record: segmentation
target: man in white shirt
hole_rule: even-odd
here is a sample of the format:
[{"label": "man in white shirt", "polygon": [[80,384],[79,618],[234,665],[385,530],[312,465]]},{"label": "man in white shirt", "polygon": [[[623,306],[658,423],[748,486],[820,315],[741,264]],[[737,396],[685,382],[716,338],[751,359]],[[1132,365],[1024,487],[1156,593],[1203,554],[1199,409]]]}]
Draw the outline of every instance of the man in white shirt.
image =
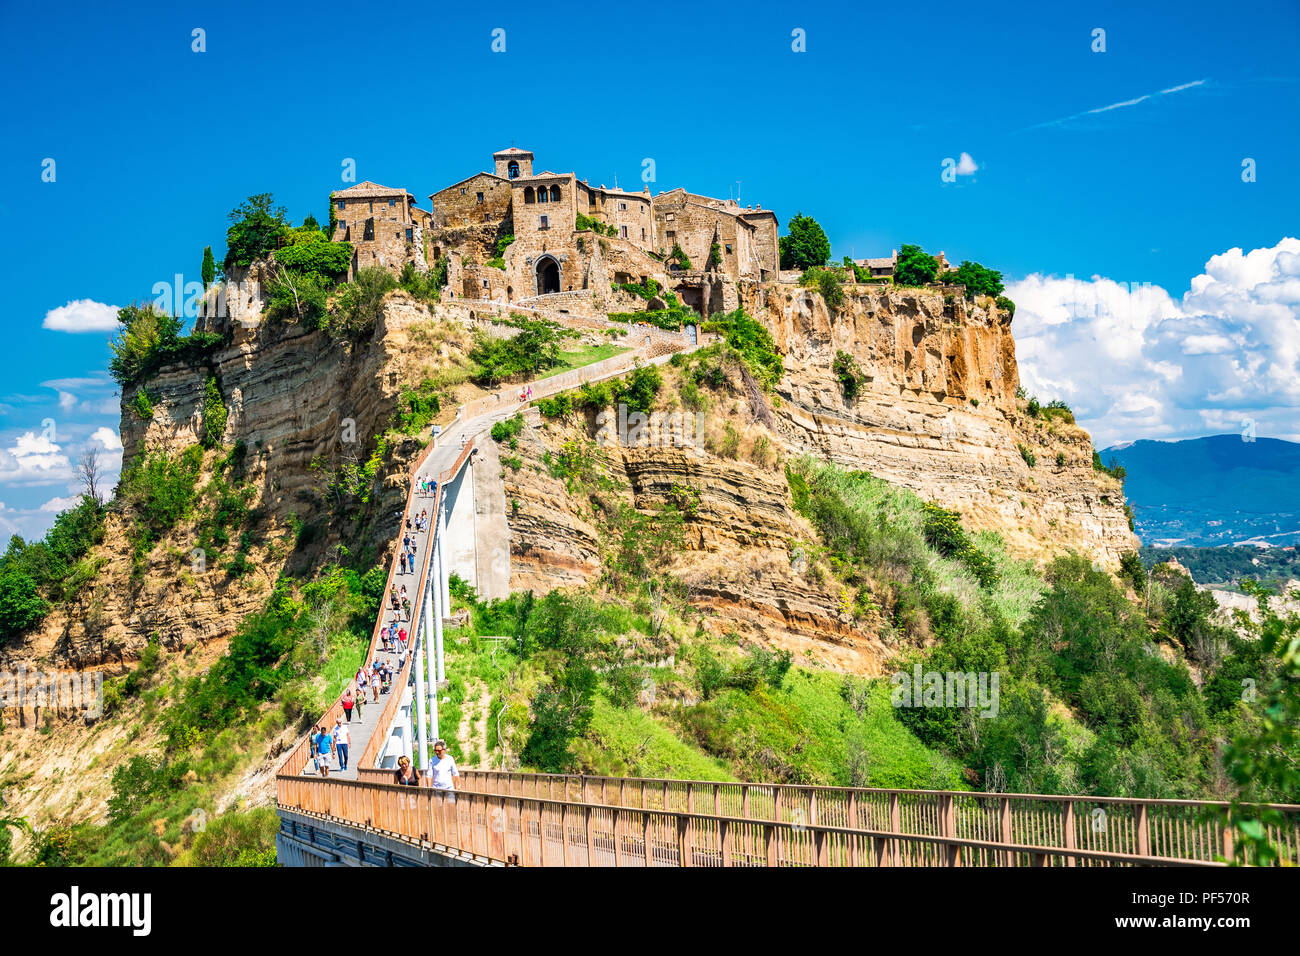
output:
[{"label": "man in white shirt", "polygon": [[338,755],[340,764],[340,771],[346,771],[348,762],[350,746],[350,731],[340,718],[336,723],[333,734],[335,745],[335,750]]},{"label": "man in white shirt", "polygon": [[444,740],[440,739],[434,743],[434,759],[431,766],[432,788],[455,791],[453,780],[459,776],[458,770],[453,758],[446,751],[446,745]]}]

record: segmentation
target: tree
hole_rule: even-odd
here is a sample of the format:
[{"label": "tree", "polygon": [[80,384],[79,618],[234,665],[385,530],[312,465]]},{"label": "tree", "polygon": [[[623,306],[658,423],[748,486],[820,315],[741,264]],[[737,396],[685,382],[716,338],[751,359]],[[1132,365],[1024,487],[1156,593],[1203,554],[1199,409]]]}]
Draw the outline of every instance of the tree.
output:
[{"label": "tree", "polygon": [[212,252],[211,245],[205,247],[203,255],[201,270],[201,277],[205,291],[211,285],[215,278],[216,273],[215,260]]},{"label": "tree", "polygon": [[0,639],[8,640],[21,634],[39,622],[49,612],[49,604],[41,597],[36,583],[28,573],[18,568],[7,566],[0,573]]},{"label": "tree", "polygon": [[995,297],[1000,295],[1004,289],[1001,272],[965,259],[954,272],[948,274],[947,279],[957,284],[963,284],[966,288],[965,295],[966,299],[972,299],[977,295]]},{"label": "tree", "polygon": [[938,263],[936,258],[925,253],[920,246],[912,244],[904,244],[901,248],[896,261],[893,277],[896,285],[923,286],[933,281],[938,270]]},{"label": "tree", "polygon": [[283,207],[273,207],[272,193],[252,195],[232,211],[228,217],[232,224],[227,231],[227,251],[224,264],[228,270],[232,265],[247,266],[277,248],[279,241],[289,232],[289,224]]},{"label": "tree", "polygon": [[814,218],[798,213],[788,223],[788,234],[779,238],[780,264],[781,269],[797,269],[802,270],[816,266],[824,266],[830,257],[831,250],[829,241],[824,231]]},{"label": "tree", "polygon": [[89,445],[83,450],[78,463],[78,476],[83,488],[84,495],[98,507],[103,505],[102,493],[99,488],[102,472],[98,450],[93,445]]}]

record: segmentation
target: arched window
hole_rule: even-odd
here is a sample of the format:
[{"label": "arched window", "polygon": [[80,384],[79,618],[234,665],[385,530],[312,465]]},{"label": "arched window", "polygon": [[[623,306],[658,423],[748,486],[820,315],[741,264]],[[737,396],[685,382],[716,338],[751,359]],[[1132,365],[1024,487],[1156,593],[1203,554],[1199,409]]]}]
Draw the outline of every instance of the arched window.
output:
[{"label": "arched window", "polygon": [[527,186],[524,191],[524,201],[527,205],[535,202],[534,191],[533,187]]},{"label": "arched window", "polygon": [[511,160],[508,165],[508,177],[511,179],[518,178],[520,171],[518,162]]},{"label": "arched window", "polygon": [[561,191],[559,185],[552,185],[550,188],[550,198],[552,202],[561,202]]},{"label": "arched window", "polygon": [[546,186],[542,186],[537,188],[537,201],[540,203],[544,203],[548,202],[548,191]]}]

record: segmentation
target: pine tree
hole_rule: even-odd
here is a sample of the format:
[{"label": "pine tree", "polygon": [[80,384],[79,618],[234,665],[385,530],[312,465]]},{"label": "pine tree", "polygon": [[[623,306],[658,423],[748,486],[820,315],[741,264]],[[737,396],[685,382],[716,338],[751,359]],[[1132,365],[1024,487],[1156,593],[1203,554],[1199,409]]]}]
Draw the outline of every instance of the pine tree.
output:
[{"label": "pine tree", "polygon": [[216,273],[215,260],[210,246],[206,246],[204,251],[201,270],[201,275],[205,291],[209,287],[214,280]]}]

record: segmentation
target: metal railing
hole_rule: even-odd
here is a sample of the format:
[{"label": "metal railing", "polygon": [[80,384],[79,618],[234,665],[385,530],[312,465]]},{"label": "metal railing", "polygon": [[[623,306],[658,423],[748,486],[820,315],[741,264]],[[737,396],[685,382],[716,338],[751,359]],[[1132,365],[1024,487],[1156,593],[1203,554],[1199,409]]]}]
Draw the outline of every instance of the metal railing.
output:
[{"label": "metal railing", "polygon": [[277,778],[278,805],[435,847],[444,847],[498,861],[527,866],[776,866],[835,867],[942,865],[1048,866],[1137,865],[1221,866],[1216,862],[1009,841],[950,834],[923,834],[867,827],[856,829],[833,825],[756,820],[724,814],[615,806],[471,791],[456,792],[391,784],[281,776]]},{"label": "metal railing", "polygon": [[[1154,857],[1204,863],[1233,858],[1232,829],[1227,823],[1225,802],[1080,796],[883,789],[520,773],[465,770],[460,784],[465,790],[612,807],[695,813],[757,821],[977,841],[993,846],[1031,845],[1067,851],[1084,850],[1102,854],[1101,858],[1071,857],[1068,865],[1093,865],[1075,860],[1099,859],[1108,863]],[[1268,826],[1268,836],[1284,861],[1300,860],[1300,805],[1272,805],[1288,822],[1283,826]],[[934,848],[915,844],[911,849],[924,855],[910,863],[926,865],[936,862],[923,856]],[[969,860],[976,865],[1010,865],[1003,849],[1001,858]]]}]

